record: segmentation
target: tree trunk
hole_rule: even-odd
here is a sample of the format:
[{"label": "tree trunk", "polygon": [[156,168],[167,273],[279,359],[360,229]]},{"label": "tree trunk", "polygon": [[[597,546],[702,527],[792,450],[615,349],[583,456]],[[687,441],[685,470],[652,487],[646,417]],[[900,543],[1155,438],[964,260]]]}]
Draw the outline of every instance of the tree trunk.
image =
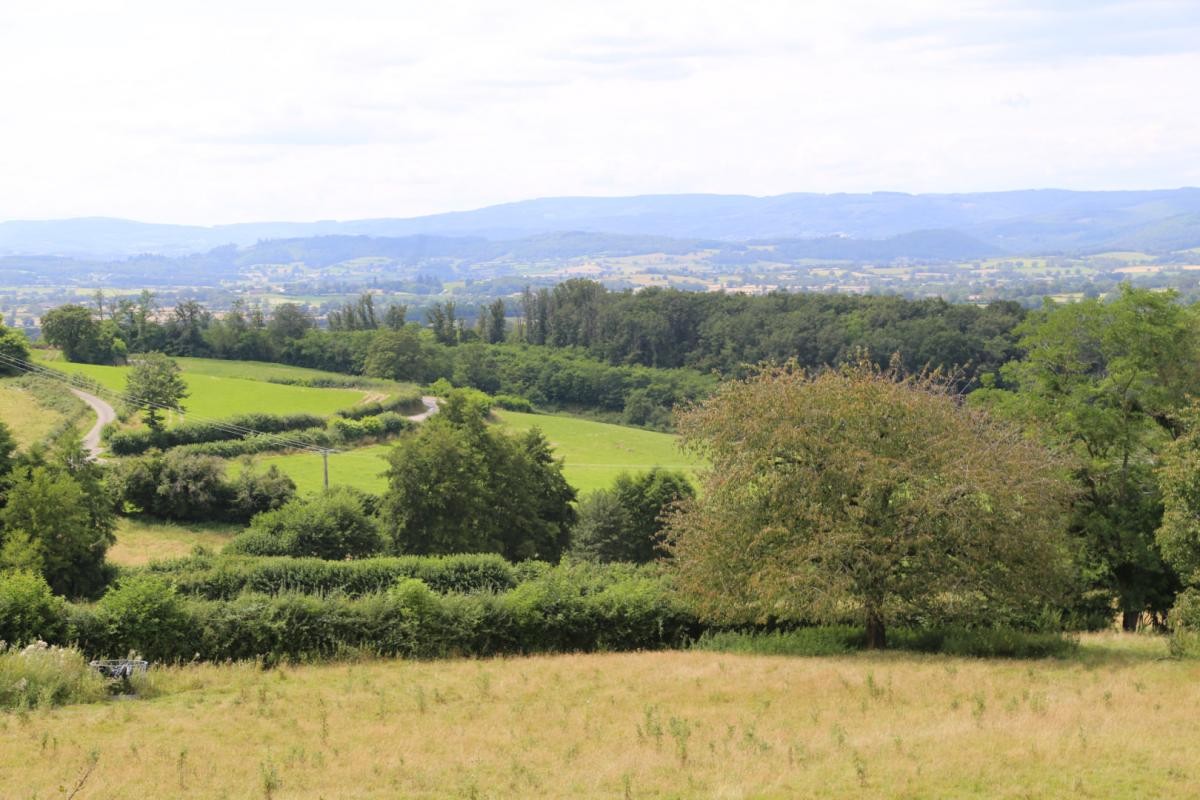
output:
[{"label": "tree trunk", "polygon": [[868,650],[882,650],[886,648],[886,633],[884,621],[877,611],[868,608],[866,618],[866,646]]},{"label": "tree trunk", "polygon": [[1141,611],[1135,611],[1125,610],[1122,614],[1122,627],[1125,632],[1136,632],[1141,616]]}]

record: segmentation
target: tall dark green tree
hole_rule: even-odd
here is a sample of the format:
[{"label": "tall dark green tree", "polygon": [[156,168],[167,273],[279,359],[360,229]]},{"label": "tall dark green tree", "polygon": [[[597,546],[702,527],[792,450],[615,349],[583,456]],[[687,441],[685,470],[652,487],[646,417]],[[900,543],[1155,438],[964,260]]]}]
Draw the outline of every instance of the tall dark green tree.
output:
[{"label": "tall dark green tree", "polygon": [[498,552],[513,560],[535,558],[556,561],[567,545],[574,512],[571,504],[575,493],[563,478],[561,461],[554,459],[546,439],[535,429],[518,438],[487,427],[483,414],[487,412],[461,391],[453,391],[447,399],[441,412],[396,446],[390,458],[389,487],[382,504],[384,527],[397,552],[423,554],[467,552]]},{"label": "tall dark green tree", "polygon": [[1081,490],[1071,520],[1094,616],[1102,617],[1115,603],[1127,629],[1135,628],[1142,613],[1164,614],[1170,607],[1179,584],[1173,571],[1163,560],[1154,536],[1162,521],[1162,496],[1154,470],[1161,451],[1182,429],[1179,415],[1191,394],[1200,393],[1200,327],[1195,309],[1181,305],[1174,293],[1135,289],[1125,285],[1112,300],[1090,299],[1068,304],[1049,303],[1017,328],[1025,358],[1008,363],[1000,373],[1008,389],[988,388],[975,393],[972,399],[1034,426],[1049,440],[1072,451],[1075,458],[1075,478]]},{"label": "tall dark green tree", "polygon": [[93,318],[91,310],[81,305],[64,305],[48,311],[41,319],[42,335],[46,342],[60,348],[68,361],[85,363],[110,364],[123,362],[127,349],[125,342],[121,340],[116,323],[110,320],[98,321]]},{"label": "tall dark green tree", "polygon": [[4,508],[0,512],[0,558],[10,566],[40,572],[57,593],[72,596],[93,596],[102,589],[110,576],[104,560],[107,549],[113,542],[114,517],[113,506],[96,465],[88,461],[77,437],[65,437],[48,460],[14,469]]},{"label": "tall dark green tree", "polygon": [[126,380],[126,393],[132,406],[143,412],[147,425],[156,430],[160,429],[165,408],[182,410],[180,403],[188,394],[186,383],[176,362],[162,353],[153,352],[142,355],[135,360]]},{"label": "tall dark green tree", "polygon": [[695,490],[683,473],[657,468],[637,474],[621,473],[610,489],[599,490],[583,498],[580,504],[577,525],[573,533],[573,551],[586,559],[604,562],[625,562],[646,563],[664,556],[662,533],[666,525],[665,515],[678,503],[695,496]]}]

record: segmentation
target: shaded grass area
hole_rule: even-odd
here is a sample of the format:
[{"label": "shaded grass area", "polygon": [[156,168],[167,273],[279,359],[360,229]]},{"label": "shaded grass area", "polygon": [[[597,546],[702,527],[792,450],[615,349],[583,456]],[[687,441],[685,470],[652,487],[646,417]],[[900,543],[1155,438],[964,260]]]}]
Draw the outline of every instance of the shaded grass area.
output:
[{"label": "shaded grass area", "polygon": [[196,546],[202,546],[218,553],[232,537],[242,530],[241,526],[210,523],[192,525],[164,522],[148,518],[122,517],[118,522],[116,532],[116,543],[107,551],[106,558],[109,562],[122,566],[141,566],[150,562],[178,558],[190,555]]},{"label": "shaded grass area", "polygon": [[[1078,651],[1078,639],[1056,633],[1036,633],[1003,628],[983,629],[950,628],[938,629],[909,629],[899,628],[887,631],[887,648],[893,650],[968,656],[1034,658],[1072,656]],[[824,656],[848,654],[865,649],[867,640],[864,629],[850,626],[823,626],[767,633],[759,632],[706,632],[695,644],[695,649],[748,654],[800,656]]]},{"label": "shaded grass area", "polygon": [[73,783],[95,753],[98,761],[88,783],[88,796],[323,797],[973,797],[1002,798],[1080,796],[1123,798],[1196,796],[1200,791],[1195,710],[1200,704],[1200,663],[1107,657],[1118,637],[1083,637],[1079,660],[989,660],[893,653],[799,659],[693,651],[426,662],[388,661],[262,669],[252,664],[187,666],[153,671],[155,699],[41,710],[0,722],[0,781],[4,794],[48,796]]}]

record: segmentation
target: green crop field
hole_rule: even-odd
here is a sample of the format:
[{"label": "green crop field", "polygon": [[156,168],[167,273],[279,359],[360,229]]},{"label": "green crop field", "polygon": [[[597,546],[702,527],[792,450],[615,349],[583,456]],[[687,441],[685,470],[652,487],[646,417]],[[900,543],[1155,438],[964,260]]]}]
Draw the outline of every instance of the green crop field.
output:
[{"label": "green crop field", "polygon": [[[565,474],[570,484],[582,493],[609,486],[619,473],[643,471],[658,466],[682,470],[693,476],[699,465],[697,460],[679,452],[674,435],[565,416],[530,414],[498,410],[495,414],[498,423],[513,432],[522,432],[532,427],[539,427],[553,446],[556,456],[565,460]],[[390,449],[389,445],[379,445],[330,456],[330,485],[347,485],[371,492],[380,493],[387,485],[382,473],[387,467],[385,458]],[[255,460],[261,466],[276,465],[296,482],[300,493],[316,492],[323,485],[322,460],[318,455],[305,453],[262,457]],[[241,468],[236,461],[230,465],[231,475]]]},{"label": "green crop field", "polygon": [[[207,359],[179,359],[190,392],[183,404],[186,412],[200,417],[221,418],[252,412],[285,413],[303,412],[326,415],[361,402],[370,394],[381,393],[358,389],[313,388],[266,382],[269,372],[253,362],[217,362]],[[65,372],[83,375],[96,381],[111,391],[124,392],[128,367],[103,366],[69,363],[52,357],[56,354],[36,350],[37,359]],[[280,375],[290,373],[294,368],[268,365]],[[331,374],[304,370],[300,373],[314,373],[318,376]]]}]

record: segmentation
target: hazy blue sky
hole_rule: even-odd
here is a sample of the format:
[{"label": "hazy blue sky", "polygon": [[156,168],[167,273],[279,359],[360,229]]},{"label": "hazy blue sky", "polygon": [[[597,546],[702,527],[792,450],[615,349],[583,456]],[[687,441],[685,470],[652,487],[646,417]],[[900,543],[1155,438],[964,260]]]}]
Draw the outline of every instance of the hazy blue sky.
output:
[{"label": "hazy blue sky", "polygon": [[202,3],[12,1],[0,5],[0,219],[103,215],[190,223],[415,215],[539,196],[695,192],[773,194],[794,191],[966,191],[1055,186],[1071,188],[1160,188],[1200,184],[1200,2],[811,2],[608,0],[533,2],[269,2],[209,0]]}]

